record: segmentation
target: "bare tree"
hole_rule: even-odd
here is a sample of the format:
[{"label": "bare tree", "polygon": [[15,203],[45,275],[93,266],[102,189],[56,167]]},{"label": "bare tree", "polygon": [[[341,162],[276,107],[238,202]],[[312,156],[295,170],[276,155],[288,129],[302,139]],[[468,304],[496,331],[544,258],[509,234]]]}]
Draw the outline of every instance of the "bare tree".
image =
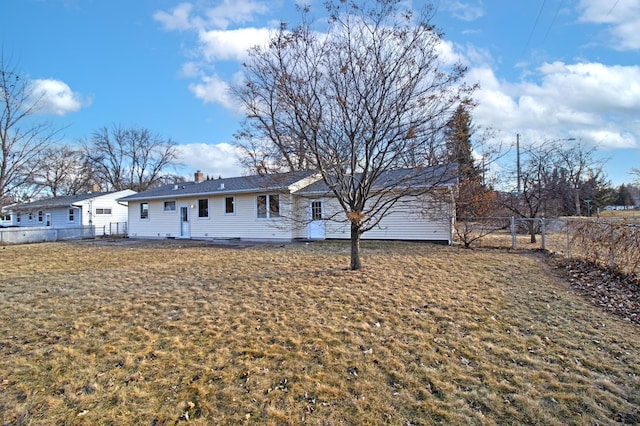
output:
[{"label": "bare tree", "polygon": [[559,146],[556,152],[558,163],[558,167],[563,171],[563,177],[571,187],[572,192],[571,196],[575,210],[575,216],[581,216],[581,191],[583,183],[594,173],[595,169],[601,168],[602,164],[594,159],[593,154],[596,148],[590,148],[579,142],[571,147],[565,147]]},{"label": "bare tree", "polygon": [[[290,32],[284,23],[267,46],[252,48],[245,70],[247,77],[246,84],[234,92],[245,106],[253,135],[271,141],[286,169],[315,168],[336,197],[350,224],[351,246],[351,269],[361,269],[359,246],[361,234],[376,226],[398,201],[434,191],[440,180],[450,178],[441,168],[424,167],[435,160],[427,156],[438,151],[432,144],[442,144],[441,130],[456,107],[466,101],[473,89],[460,81],[466,70],[460,66],[445,66],[438,53],[442,35],[429,22],[429,10],[418,13],[403,8],[404,2],[397,0],[381,0],[373,2],[326,2],[330,18],[325,35],[314,32],[307,18],[309,9],[302,10],[302,23]],[[409,152],[418,167],[393,172],[404,165]]]},{"label": "bare tree", "polygon": [[0,204],[18,201],[22,192],[33,190],[31,184],[39,161],[42,154],[56,139],[60,132],[52,127],[50,123],[38,121],[35,116],[42,105],[44,95],[37,96],[28,80],[20,74],[13,64],[0,53],[0,100],[1,104],[0,123]]},{"label": "bare tree", "polygon": [[104,189],[115,190],[132,189],[138,191],[143,191],[164,181],[169,169],[177,164],[178,155],[177,144],[170,139],[165,139],[145,128],[126,128],[119,126],[114,126],[110,129],[104,127],[95,131],[91,140],[83,143],[85,156],[91,165],[96,179]]},{"label": "bare tree", "polygon": [[[557,201],[557,193],[562,180],[558,174],[556,152],[555,145],[547,143],[525,150],[522,156],[522,163],[519,176],[521,191],[503,194],[503,205],[518,217],[522,218],[533,219],[543,216],[545,209],[549,209],[549,204]],[[531,243],[536,243],[536,228],[534,220],[529,220],[527,225]]]},{"label": "bare tree", "polygon": [[81,150],[68,145],[62,145],[60,146],[53,146],[44,151],[43,155],[34,174],[33,181],[34,185],[43,189],[49,193],[54,197],[58,196],[73,195],[84,192],[91,191],[93,188],[94,180],[91,167]]}]

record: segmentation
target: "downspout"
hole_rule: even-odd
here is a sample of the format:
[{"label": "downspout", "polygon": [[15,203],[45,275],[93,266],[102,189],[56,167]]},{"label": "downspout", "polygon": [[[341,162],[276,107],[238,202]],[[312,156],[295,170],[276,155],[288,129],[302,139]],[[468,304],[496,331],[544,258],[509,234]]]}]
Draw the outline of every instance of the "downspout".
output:
[{"label": "downspout", "polygon": [[449,245],[453,245],[454,239],[454,233],[456,217],[456,213],[455,196],[454,187],[450,186],[449,188],[451,200],[450,207],[451,205],[450,220]]},{"label": "downspout", "polygon": [[80,224],[82,227],[82,206],[71,204],[70,203],[70,207],[73,208],[78,209],[81,215],[80,218]]}]

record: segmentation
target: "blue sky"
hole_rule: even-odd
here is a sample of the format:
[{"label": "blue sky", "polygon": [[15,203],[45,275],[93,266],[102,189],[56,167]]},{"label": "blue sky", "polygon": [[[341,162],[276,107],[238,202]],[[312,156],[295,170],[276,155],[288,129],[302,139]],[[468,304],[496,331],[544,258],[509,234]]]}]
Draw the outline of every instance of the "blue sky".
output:
[{"label": "blue sky", "polygon": [[[249,46],[262,43],[281,20],[294,24],[298,16],[294,1],[224,0],[196,0],[189,2],[161,0],[0,0],[0,42],[5,55],[48,96],[42,117],[65,129],[65,142],[72,143],[91,136],[93,130],[107,125],[142,126],[180,143],[183,174],[189,175],[198,168],[208,175],[227,177],[242,174],[231,142],[242,118],[241,108],[227,95],[226,87],[242,79],[241,64]],[[474,120],[477,124],[494,129],[493,143],[510,146],[519,132],[523,146],[549,140],[573,138],[597,149],[597,156],[608,159],[604,169],[614,185],[631,181],[630,168],[640,167],[640,29],[640,2],[636,0],[439,0],[433,21],[445,34],[442,52],[444,58],[461,61],[469,67],[468,80],[480,83]],[[322,1],[311,0],[310,4],[319,19],[323,16]]]}]

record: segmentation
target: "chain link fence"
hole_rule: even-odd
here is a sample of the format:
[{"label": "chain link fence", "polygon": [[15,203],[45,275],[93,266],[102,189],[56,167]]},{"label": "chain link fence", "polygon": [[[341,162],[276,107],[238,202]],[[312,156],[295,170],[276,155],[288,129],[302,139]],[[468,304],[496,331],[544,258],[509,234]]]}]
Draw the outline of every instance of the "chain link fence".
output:
[{"label": "chain link fence", "polygon": [[540,249],[568,257],[576,257],[624,272],[636,274],[640,273],[640,223],[624,220],[593,218],[567,218],[555,219],[502,217],[459,219],[455,225],[456,242],[466,246],[502,247],[516,249]]},{"label": "chain link fence", "polygon": [[84,226],[55,228],[53,227],[20,227],[0,228],[0,244],[21,244],[70,240],[79,239],[89,239],[101,237],[120,238],[127,237],[128,228],[126,222],[114,222],[102,226],[88,225]]}]

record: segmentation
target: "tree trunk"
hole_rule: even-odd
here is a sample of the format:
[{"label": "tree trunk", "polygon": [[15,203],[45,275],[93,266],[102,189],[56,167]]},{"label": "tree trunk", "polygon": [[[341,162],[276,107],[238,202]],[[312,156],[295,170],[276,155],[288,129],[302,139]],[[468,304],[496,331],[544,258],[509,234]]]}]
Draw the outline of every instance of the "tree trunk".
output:
[{"label": "tree trunk", "polygon": [[360,227],[358,224],[351,222],[351,257],[350,270],[361,270],[360,252],[359,254],[360,246]]},{"label": "tree trunk", "polygon": [[575,202],[576,216],[580,216],[581,214],[581,206],[580,202],[579,189],[575,187],[574,202]]},{"label": "tree trunk", "polygon": [[535,225],[534,221],[530,221],[528,226],[529,226],[530,240],[531,244],[536,243],[536,238]]}]

